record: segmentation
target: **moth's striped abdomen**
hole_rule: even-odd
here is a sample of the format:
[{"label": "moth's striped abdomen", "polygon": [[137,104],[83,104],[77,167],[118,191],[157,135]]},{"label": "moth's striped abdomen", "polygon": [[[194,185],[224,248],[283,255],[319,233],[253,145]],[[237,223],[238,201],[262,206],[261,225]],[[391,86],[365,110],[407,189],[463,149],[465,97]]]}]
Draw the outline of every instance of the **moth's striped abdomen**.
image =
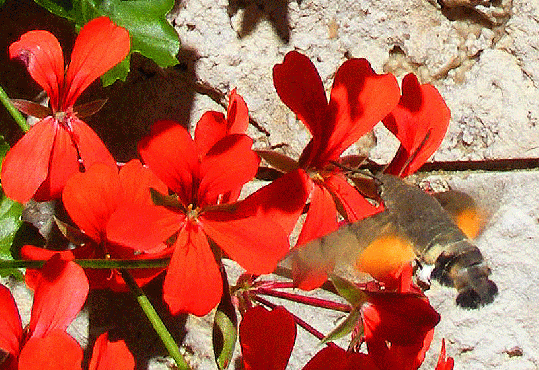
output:
[{"label": "moth's striped abdomen", "polygon": [[492,302],[498,290],[495,284],[488,277],[491,271],[486,264],[480,251],[458,227],[437,200],[416,187],[407,184],[399,178],[389,175],[381,175],[381,196],[389,213],[390,217],[400,230],[410,240],[419,259],[425,263],[435,265],[431,277],[436,279],[443,284],[455,287],[459,293],[457,303],[463,307],[473,308]]}]

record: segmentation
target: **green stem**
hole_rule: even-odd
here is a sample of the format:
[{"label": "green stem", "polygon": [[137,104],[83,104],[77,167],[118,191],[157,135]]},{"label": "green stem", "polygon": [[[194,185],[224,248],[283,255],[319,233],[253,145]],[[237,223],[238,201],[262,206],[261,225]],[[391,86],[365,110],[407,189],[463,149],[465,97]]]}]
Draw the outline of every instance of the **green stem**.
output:
[{"label": "green stem", "polygon": [[27,132],[30,128],[26,120],[22,114],[14,107],[9,98],[1,86],[0,87],[0,99],[3,104],[13,118],[24,132]]},{"label": "green stem", "polygon": [[[129,269],[138,268],[156,268],[169,266],[168,265],[170,258],[162,258],[158,259],[123,260],[115,259],[76,259],[75,262],[84,268],[102,269],[121,268]],[[44,260],[0,260],[0,269],[9,268],[41,268],[48,261]]]},{"label": "green stem", "polygon": [[170,355],[175,361],[179,369],[189,370],[191,369],[181,354],[177,345],[172,336],[162,321],[147,297],[140,287],[137,284],[129,272],[125,269],[119,269],[120,272],[125,282],[129,287],[133,294],[135,295],[138,302],[154,329],[161,339]]}]

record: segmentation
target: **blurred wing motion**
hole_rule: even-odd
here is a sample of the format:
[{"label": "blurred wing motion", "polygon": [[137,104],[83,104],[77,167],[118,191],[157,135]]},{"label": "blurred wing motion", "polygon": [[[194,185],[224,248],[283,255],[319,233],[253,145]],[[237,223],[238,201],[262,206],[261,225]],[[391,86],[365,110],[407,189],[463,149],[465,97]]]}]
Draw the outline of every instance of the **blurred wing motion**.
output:
[{"label": "blurred wing motion", "polygon": [[392,175],[383,174],[378,176],[380,196],[385,206],[385,211],[357,222],[342,227],[332,233],[293,250],[292,259],[296,270],[295,274],[300,280],[320,272],[340,274],[350,274],[347,270],[354,269],[356,273],[365,272],[378,279],[398,267],[404,262],[416,258],[423,264],[435,266],[430,276],[443,284],[455,287],[458,291],[457,304],[467,308],[474,308],[492,302],[497,292],[497,287],[488,277],[491,271],[486,264],[480,251],[468,237],[475,237],[480,229],[479,225],[480,215],[476,212],[471,198],[463,193],[450,191],[432,196]]}]

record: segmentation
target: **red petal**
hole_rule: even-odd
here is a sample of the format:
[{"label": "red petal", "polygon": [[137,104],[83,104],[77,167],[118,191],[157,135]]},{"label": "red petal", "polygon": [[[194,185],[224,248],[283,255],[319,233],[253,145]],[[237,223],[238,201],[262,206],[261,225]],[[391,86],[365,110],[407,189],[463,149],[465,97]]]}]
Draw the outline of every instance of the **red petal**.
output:
[{"label": "red petal", "polygon": [[367,354],[348,352],[339,347],[333,346],[327,346],[317,353],[303,368],[303,370],[325,370],[329,369],[336,370],[379,370],[379,369],[374,362]]},{"label": "red petal", "polygon": [[120,181],[124,194],[124,202],[151,205],[153,205],[149,189],[152,188],[163,194],[167,194],[168,190],[165,184],[148,168],[143,166],[139,160],[131,160],[122,167],[119,172]]},{"label": "red petal", "polygon": [[247,129],[249,122],[248,108],[243,98],[237,93],[235,87],[231,92],[229,98],[229,102],[227,110],[227,121],[228,125],[227,134],[244,134]]},{"label": "red petal", "polygon": [[120,62],[128,55],[130,48],[130,41],[129,34],[127,30],[114,24],[106,17],[99,17],[88,22],[81,30],[76,40],[71,57],[71,61],[67,69],[66,76],[66,85],[69,90],[64,93],[63,106],[63,110],[74,105],[75,101],[86,88],[96,79]]},{"label": "red petal", "polygon": [[[338,229],[338,224],[336,219],[337,211],[332,196],[325,187],[315,184],[313,192],[311,196],[310,206],[301,232],[297,241],[296,246],[298,248],[312,240],[328,234]],[[316,269],[309,268],[305,269],[302,264],[297,261],[293,261],[292,272],[295,285],[301,289],[306,290],[310,290],[320,287],[327,279],[327,270],[333,268],[330,265],[320,266]],[[331,260],[327,263],[333,263]]]},{"label": "red petal", "polygon": [[3,312],[0,316],[0,352],[6,352],[11,355],[16,357],[19,353],[19,348],[22,337],[22,326],[20,316],[17,307],[10,290],[3,285],[0,285],[0,312]]},{"label": "red petal", "polygon": [[81,369],[81,364],[83,356],[83,351],[79,344],[70,336],[65,332],[61,330],[53,330],[46,336],[42,338],[33,337],[26,343],[21,352],[19,360],[19,370],[32,370],[36,369],[45,370],[74,370]]},{"label": "red petal", "polygon": [[377,207],[368,202],[353,186],[349,184],[343,174],[339,173],[328,177],[325,180],[325,184],[331,192],[333,194],[339,199],[347,214],[347,222],[352,223],[375,214],[383,211],[384,209],[383,205],[381,204]]},{"label": "red petal", "polygon": [[101,163],[97,163],[92,166],[84,173],[76,173],[68,180],[64,190],[62,199],[65,207],[73,221],[89,236],[97,242],[104,240],[107,222],[114,211],[120,204],[123,194],[119,178],[117,171],[106,165]]},{"label": "red petal", "polygon": [[436,326],[440,319],[440,315],[432,307],[427,300],[416,296],[403,294],[401,295],[382,294],[370,298],[372,304],[368,304],[362,308],[362,312],[364,323],[366,341],[387,341],[393,344],[405,346],[412,345],[423,342],[425,335]]},{"label": "red petal", "polygon": [[273,69],[273,75],[274,85],[279,96],[283,102],[294,112],[310,131],[314,138],[318,141],[329,134],[327,125],[328,105],[323,84],[321,79],[315,67],[309,58],[295,51],[291,51],[286,55],[282,64],[275,65]]},{"label": "red petal", "polygon": [[[60,254],[61,258],[65,260],[72,260],[74,256],[72,251],[54,251],[41,248],[31,245],[26,245],[21,248],[21,258],[29,260],[48,260],[56,254]],[[31,290],[35,290],[41,278],[41,269],[31,269],[27,268],[25,274],[25,283]]]},{"label": "red petal", "polygon": [[173,315],[183,312],[187,312],[199,316],[203,316],[210,312],[220,301],[222,294],[222,277],[205,235],[198,226],[187,223],[185,227],[180,231],[165,279],[163,290],[163,297]]},{"label": "red petal", "polygon": [[216,204],[218,196],[225,193],[239,191],[244,184],[253,179],[256,174],[260,160],[258,156],[251,148],[253,142],[251,138],[245,135],[234,134],[227,136],[214,145],[201,161],[201,181],[198,192],[199,206],[203,206],[209,204]]},{"label": "red petal", "polygon": [[381,369],[391,369],[414,370],[418,369],[424,361],[425,355],[430,346],[433,337],[434,329],[432,329],[424,336],[424,340],[421,342],[405,345],[388,344],[388,342],[382,341],[373,342],[371,341],[367,342],[367,348],[370,356],[378,365]]},{"label": "red petal", "polygon": [[203,156],[220,140],[227,135],[227,122],[223,113],[212,111],[208,111],[203,114],[196,125],[194,138],[199,156]]},{"label": "red petal", "polygon": [[74,116],[71,120],[72,128],[73,126],[74,139],[80,155],[84,168],[87,169],[95,163],[102,163],[107,165],[112,168],[117,169],[116,162],[111,154],[97,134],[84,122]]},{"label": "red petal", "polygon": [[234,260],[250,273],[261,274],[271,273],[275,268],[277,264],[289,252],[289,241],[288,236],[280,226],[267,217],[254,215],[249,217],[245,217],[254,211],[246,207],[239,209],[233,213],[222,211],[206,212],[200,218],[206,234]]},{"label": "red petal", "polygon": [[[439,92],[430,84],[420,85],[415,75],[409,73],[402,81],[402,96],[397,107],[383,120],[384,124],[401,142],[401,147],[397,155],[392,161],[386,172],[397,175],[406,176],[418,170],[437,149],[444,138],[450,119],[450,112]],[[428,133],[428,139],[424,141]]]},{"label": "red petal", "polygon": [[285,174],[276,180],[265,186],[249,196],[241,202],[246,207],[254,207],[261,216],[268,217],[281,226],[287,235],[290,235],[299,218],[305,206],[306,201],[313,189],[313,183],[303,169],[299,169]]},{"label": "red petal", "polygon": [[107,239],[111,242],[140,251],[152,252],[158,246],[165,241],[180,229],[185,217],[183,213],[172,211],[164,207],[132,204],[125,204],[117,209],[111,216],[106,227]]},{"label": "red petal", "polygon": [[7,196],[21,203],[25,203],[32,198],[42,183],[47,178],[49,167],[49,162],[56,132],[55,124],[51,116],[34,125],[7,153],[2,164],[1,174],[2,184],[2,188]]},{"label": "red petal", "polygon": [[62,260],[58,254],[48,261],[43,268],[40,281],[35,291],[30,323],[29,326],[32,338],[40,338],[45,336],[53,330],[58,329],[65,330],[81,309],[86,299],[89,287],[87,278],[82,268],[74,262]]},{"label": "red petal", "polygon": [[135,362],[133,357],[123,340],[112,342],[108,341],[108,332],[105,332],[98,337],[94,345],[92,356],[90,361],[89,370],[127,370],[135,368]]},{"label": "red petal", "polygon": [[64,63],[62,49],[56,37],[47,31],[39,30],[28,32],[22,35],[18,42],[12,43],[9,49],[10,54],[10,58],[20,58],[25,64],[28,71],[32,77],[47,93],[50,99],[50,104],[53,110],[57,110],[59,102],[60,87],[63,86],[64,76]]},{"label": "red petal", "polygon": [[288,363],[291,352],[295,342],[296,334],[296,326],[293,316],[282,306],[277,307],[270,311],[261,306],[257,306],[250,309],[245,313],[239,326],[239,333],[245,370],[284,370]]},{"label": "red petal", "polygon": [[63,127],[59,126],[57,130],[51,153],[50,162],[48,170],[48,176],[34,195],[34,199],[38,201],[45,201],[60,198],[65,185],[68,179],[74,174],[79,172],[78,154],[73,142],[70,134]]},{"label": "red petal", "polygon": [[152,125],[151,131],[150,135],[142,139],[138,146],[138,149],[144,161],[157,176],[170,188],[177,194],[182,202],[186,206],[192,202],[193,193],[192,190],[194,178],[198,178],[199,168],[199,163],[196,146],[188,131],[177,123],[172,121],[158,121]]},{"label": "red petal", "polygon": [[198,122],[195,131],[195,140],[198,150],[199,156],[202,157],[220,140],[229,134],[244,134],[248,126],[249,120],[247,107],[241,96],[236,93],[236,88],[230,93],[227,118],[220,112],[210,111],[204,113]]},{"label": "red petal", "polygon": [[454,359],[451,357],[447,357],[446,359],[445,339],[442,339],[442,343],[441,350],[438,362],[435,370],[453,370],[454,364]]},{"label": "red petal", "polygon": [[303,245],[312,240],[328,234],[334,231],[338,228],[336,207],[330,192],[324,187],[316,183],[315,184],[311,197],[309,209],[301,232],[296,245]]},{"label": "red petal", "polygon": [[321,163],[337,159],[344,150],[370,130],[381,120],[392,111],[399,101],[400,92],[396,78],[391,74],[378,75],[372,69],[368,61],[364,59],[350,59],[339,68],[334,79],[329,106],[332,126],[329,133],[331,137],[327,139],[327,143],[319,157]]}]

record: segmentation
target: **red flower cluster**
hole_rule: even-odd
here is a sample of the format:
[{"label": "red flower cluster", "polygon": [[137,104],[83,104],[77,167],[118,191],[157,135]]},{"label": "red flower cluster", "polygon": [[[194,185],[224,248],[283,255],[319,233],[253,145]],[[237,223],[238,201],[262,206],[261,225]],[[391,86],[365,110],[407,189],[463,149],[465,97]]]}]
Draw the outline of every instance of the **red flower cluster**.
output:
[{"label": "red flower cluster", "polygon": [[[359,325],[363,334],[359,342],[367,344],[367,353],[360,353],[356,351],[346,351],[332,344],[323,349],[306,364],[303,370],[309,370],[334,368],[346,370],[351,369],[382,370],[416,370],[421,364],[432,340],[434,328],[440,320],[440,316],[431,306],[418,287],[412,284],[412,270],[410,264],[407,268],[401,269],[394,275],[395,285],[399,287],[396,291],[379,290],[371,286],[364,288],[368,298],[366,302],[360,306],[361,318]],[[285,369],[296,337],[294,318],[285,308],[279,306],[270,312],[260,306],[255,306],[244,313],[240,327],[240,341],[242,348],[244,366],[248,369]],[[445,347],[443,343],[437,370],[451,370],[453,366],[453,358],[445,359]]]},{"label": "red flower cluster", "polygon": [[[242,186],[254,178],[261,159],[252,148],[253,140],[245,134],[249,118],[246,104],[234,89],[230,95],[227,115],[208,111],[198,121],[193,138],[187,129],[172,121],[157,121],[137,147],[144,164],[135,159],[119,169],[101,140],[80,118],[73,103],[93,80],[122,60],[129,53],[129,34],[104,17],[91,21],[81,30],[66,73],[59,41],[46,31],[30,31],[10,47],[10,55],[24,60],[32,77],[49,95],[50,111],[9,151],[2,166],[2,186],[8,196],[21,202],[61,198],[73,223],[81,230],[84,241],[75,249],[57,253],[30,246],[22,248],[24,258],[51,259],[41,273],[29,269],[26,281],[36,289],[35,302],[28,333],[24,334],[16,307],[7,289],[0,289],[0,309],[7,312],[0,321],[0,348],[9,354],[7,368],[24,368],[31,363],[47,368],[43,354],[54,346],[66,349],[51,361],[58,368],[80,368],[80,346],[64,331],[85,301],[88,288],[125,289],[116,270],[88,270],[89,285],[83,271],[70,260],[74,258],[108,258],[138,260],[171,256],[163,287],[164,299],[173,314],[185,312],[204,316],[218,304],[223,295],[222,258],[231,258],[253,275],[271,273],[289,250],[289,237],[307,202],[309,206],[299,238],[298,246],[338,229],[338,213],[349,223],[382,211],[384,206],[373,207],[349,181],[339,166],[344,151],[381,120],[402,144],[385,172],[405,177],[418,169],[440,145],[449,121],[449,111],[435,87],[419,84],[414,74],[404,77],[401,94],[396,78],[392,74],[377,75],[365,59],[349,59],[337,70],[328,103],[321,79],[309,58],[294,51],[287,54],[283,63],[273,67],[274,86],[283,102],[297,115],[313,136],[298,160],[263,150],[258,153],[283,173],[280,178],[238,202]],[[338,369],[416,369],[422,362],[439,316],[411,281],[407,269],[396,279],[383,271],[377,278],[397,291],[366,291],[369,300],[359,307],[367,354],[350,353],[331,346],[321,351],[303,368],[309,370],[327,368],[329,362]],[[296,331],[294,318],[281,307],[270,312],[259,306],[246,312],[240,326],[240,339],[246,369],[285,369],[294,343]],[[97,341],[90,369],[133,368],[123,344],[110,344],[105,335]],[[147,283],[165,269],[140,269],[132,272],[139,285]],[[302,288],[312,289],[328,279],[325,274],[314,273],[299,283]],[[443,346],[438,369],[452,369],[452,359],[446,360]],[[119,366],[114,356],[125,359]]]},{"label": "red flower cluster", "polygon": [[[423,165],[441,143],[449,123],[450,113],[442,98],[435,88],[430,85],[420,85],[413,73],[404,77],[401,96],[396,78],[392,74],[376,75],[365,59],[352,59],[345,62],[336,73],[329,104],[326,99],[322,82],[312,62],[306,57],[296,52],[289,52],[285,58],[284,63],[274,66],[274,82],[276,90],[284,103],[292,109],[309,130],[313,137],[297,162],[290,158],[265,152],[261,155],[282,171],[300,171],[306,173],[303,177],[284,175],[282,181],[290,184],[294,181],[302,181],[310,194],[310,206],[297,243],[299,247],[316,238],[334,231],[338,228],[337,211],[350,223],[384,210],[382,206],[374,207],[348,182],[340,169],[333,164],[339,162],[341,153],[381,120],[402,143],[398,153],[388,167],[386,172],[406,177]],[[303,289],[314,289],[328,279],[324,272],[314,272],[308,273],[295,273],[295,282]]]},{"label": "red flower cluster", "polygon": [[[300,246],[315,238],[333,231],[337,228],[337,209],[346,220],[352,222],[382,210],[374,208],[350,185],[334,162],[339,162],[339,157],[346,148],[381,120],[401,142],[401,147],[385,172],[406,177],[423,165],[441,143],[449,122],[450,112],[436,89],[429,85],[421,85],[412,73],[404,77],[400,99],[397,82],[392,75],[377,76],[366,61],[354,59],[344,63],[337,71],[329,105],[326,100],[321,80],[311,62],[300,53],[290,52],[283,63],[274,67],[274,84],[281,98],[298,116],[314,136],[297,161],[268,153],[261,153],[269,163],[286,173],[280,181],[294,171],[303,171],[309,176],[300,178],[310,192],[310,207],[298,241]],[[431,343],[434,328],[440,318],[417,287],[411,284],[411,266],[399,267],[410,258],[406,253],[400,253],[402,260],[392,261],[392,266],[376,266],[376,276],[388,286],[397,287],[397,291],[368,291],[368,301],[361,306],[361,318],[364,334],[362,340],[367,344],[368,354],[352,353],[330,346],[319,352],[304,368],[309,370],[326,368],[383,370],[390,369],[418,369]],[[241,344],[253,342],[248,336],[264,336],[267,331],[280,340],[272,345],[289,355],[288,346],[295,341],[289,330],[266,329],[262,332],[245,332],[242,340],[240,327]],[[325,274],[314,272],[300,276],[304,279],[297,282],[302,289],[316,288],[328,278]],[[261,354],[267,346],[263,340],[257,349],[244,345],[244,364],[266,361]],[[242,325],[249,327],[266,315],[253,308],[244,315]],[[452,369],[452,358],[445,362],[445,348],[442,348],[438,369]],[[262,368],[284,369],[287,362],[280,361],[283,365]],[[397,267],[399,272],[396,277],[388,272]]]}]

